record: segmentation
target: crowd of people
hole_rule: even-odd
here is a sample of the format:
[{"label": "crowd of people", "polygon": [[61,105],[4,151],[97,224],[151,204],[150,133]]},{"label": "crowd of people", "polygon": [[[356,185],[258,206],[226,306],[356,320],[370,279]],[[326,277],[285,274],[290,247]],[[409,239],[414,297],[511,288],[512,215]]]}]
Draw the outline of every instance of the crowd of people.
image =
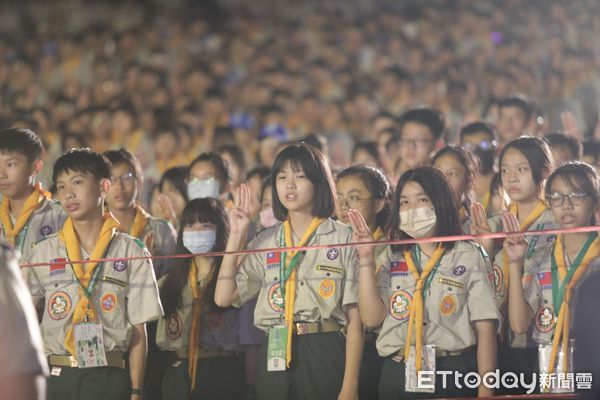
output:
[{"label": "crowd of people", "polygon": [[[13,325],[35,331],[20,338],[26,350],[4,377],[48,374],[48,399],[356,399],[382,399],[487,396],[495,390],[482,384],[470,388],[437,379],[432,387],[418,386],[417,371],[432,371],[567,374],[575,372],[571,355],[592,374],[599,369],[575,351],[589,346],[590,335],[577,335],[578,294],[600,266],[600,241],[596,232],[517,234],[498,240],[372,245],[377,241],[594,227],[600,217],[600,46],[591,38],[600,33],[599,7],[595,2],[482,2],[306,1],[302,5],[267,1],[178,2],[1,3],[0,7],[0,140],[0,235],[13,249],[1,247],[0,258],[10,265],[3,285],[20,300],[0,305],[30,314]],[[14,249],[22,255],[23,274],[39,316],[44,355],[39,353],[40,340],[14,266]],[[38,386],[24,380],[11,385],[17,399]],[[526,387],[496,387],[496,394],[523,394]],[[536,386],[535,391],[574,389],[570,388]],[[306,251],[272,249],[317,246]],[[0,351],[11,351],[2,339]]]}]

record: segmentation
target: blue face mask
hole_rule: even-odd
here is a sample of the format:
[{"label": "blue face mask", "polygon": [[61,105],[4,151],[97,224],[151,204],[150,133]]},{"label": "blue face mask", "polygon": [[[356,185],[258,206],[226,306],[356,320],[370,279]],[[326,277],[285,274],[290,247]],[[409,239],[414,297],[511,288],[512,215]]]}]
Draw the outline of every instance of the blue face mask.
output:
[{"label": "blue face mask", "polygon": [[205,180],[194,179],[187,183],[188,198],[190,201],[195,199],[202,198],[219,198],[219,183],[215,178],[203,179]]},{"label": "blue face mask", "polygon": [[183,244],[185,248],[193,254],[206,253],[212,251],[214,247],[216,240],[216,230],[205,230],[201,231],[183,231]]}]

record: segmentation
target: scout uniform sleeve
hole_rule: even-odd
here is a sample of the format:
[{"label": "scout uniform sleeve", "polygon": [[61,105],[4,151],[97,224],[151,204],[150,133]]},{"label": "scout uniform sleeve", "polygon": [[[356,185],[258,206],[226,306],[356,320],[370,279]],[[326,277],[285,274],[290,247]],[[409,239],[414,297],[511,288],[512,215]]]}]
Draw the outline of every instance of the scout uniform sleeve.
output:
[{"label": "scout uniform sleeve", "polygon": [[388,304],[389,300],[391,296],[391,277],[389,268],[391,256],[391,247],[386,245],[386,248],[379,256],[376,260],[376,275],[377,285],[383,304]]},{"label": "scout uniform sleeve", "polygon": [[7,249],[0,248],[0,316],[0,331],[3,335],[0,341],[0,358],[6,361],[0,369],[0,379],[26,374],[47,374],[47,364],[43,351],[43,346],[36,314],[31,302],[27,289],[20,275],[14,254]]},{"label": "scout uniform sleeve", "polygon": [[[132,325],[136,325],[157,319],[164,314],[161,306],[157,284],[151,259],[140,259],[138,260],[130,260],[131,264],[127,293],[127,318]],[[131,248],[130,256],[137,257],[143,256],[148,258],[149,252],[137,238]]]},{"label": "scout uniform sleeve", "polygon": [[494,296],[489,281],[485,266],[485,262],[480,252],[476,250],[474,259],[475,265],[471,272],[467,290],[468,296],[467,302],[471,321],[484,320],[489,319],[500,320],[500,315],[495,303]]},{"label": "scout uniform sleeve", "polygon": [[[27,286],[33,299],[33,303],[36,304],[45,298],[43,287],[39,280],[34,267],[29,267],[24,269],[23,274],[26,280]],[[36,250],[37,246],[34,246],[33,250],[22,257],[21,261],[21,265],[23,265],[37,262],[37,254]]]},{"label": "scout uniform sleeve", "polygon": [[[264,257],[263,253],[254,253],[245,255],[241,261],[236,274],[236,283],[239,295],[239,302],[235,302],[233,305],[239,308],[243,304],[252,299],[258,296],[264,281],[264,271],[265,267],[263,257]],[[261,238],[265,235],[259,235],[248,244],[248,249],[253,250],[263,248]]]},{"label": "scout uniform sleeve", "polygon": [[344,290],[342,302],[342,306],[345,310],[347,306],[358,303],[358,272],[359,270],[358,255],[355,247],[345,247],[343,249],[345,257],[344,264],[346,270],[346,274],[344,286]]}]

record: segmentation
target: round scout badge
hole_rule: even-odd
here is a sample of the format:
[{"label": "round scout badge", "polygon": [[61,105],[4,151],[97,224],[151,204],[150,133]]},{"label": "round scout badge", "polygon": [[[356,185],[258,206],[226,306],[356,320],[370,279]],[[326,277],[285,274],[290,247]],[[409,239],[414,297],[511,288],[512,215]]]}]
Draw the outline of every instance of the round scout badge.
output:
[{"label": "round scout badge", "polygon": [[392,317],[398,320],[403,320],[408,319],[410,312],[410,305],[412,300],[412,296],[408,292],[404,290],[400,290],[393,294],[390,300],[390,313]]},{"label": "round scout badge", "polygon": [[44,237],[51,235],[53,233],[53,229],[52,226],[48,225],[44,225],[40,230],[40,234]]},{"label": "round scout badge", "polygon": [[322,298],[327,299],[333,296],[335,292],[335,282],[331,279],[324,279],[323,281],[322,279],[319,289],[319,293]]},{"label": "round scout badge", "polygon": [[50,317],[54,320],[61,320],[67,316],[71,308],[71,299],[67,293],[61,291],[56,293],[52,294],[48,302],[48,313]]},{"label": "round scout badge", "polygon": [[457,304],[457,300],[455,296],[453,295],[446,295],[442,300],[440,304],[440,312],[442,315],[447,317],[453,314],[456,310]]},{"label": "round scout badge", "polygon": [[339,250],[337,248],[333,248],[329,250],[328,250],[327,254],[327,258],[330,260],[335,260],[338,256],[339,254]]},{"label": "round scout badge", "polygon": [[284,311],[284,301],[280,287],[279,283],[275,283],[270,287],[268,294],[268,302],[274,312],[280,312]]},{"label": "round scout badge", "polygon": [[117,297],[115,294],[111,293],[106,293],[101,299],[101,307],[104,312],[111,312],[116,308],[117,302]]},{"label": "round scout badge", "polygon": [[535,325],[537,330],[542,333],[546,333],[550,332],[554,328],[555,322],[555,318],[554,313],[551,307],[542,307],[537,311],[535,318]]},{"label": "round scout badge", "polygon": [[455,267],[453,271],[453,273],[455,276],[459,276],[463,275],[466,271],[466,267],[462,265],[458,265],[460,266]]},{"label": "round scout badge", "polygon": [[165,327],[166,333],[168,337],[172,340],[176,340],[181,336],[182,332],[182,321],[180,316],[178,313],[174,313],[166,322]]},{"label": "round scout badge", "polygon": [[124,271],[127,267],[127,265],[128,265],[126,260],[117,260],[113,262],[113,267],[115,271],[120,272]]},{"label": "round scout badge", "polygon": [[499,266],[495,264],[494,263],[493,269],[494,279],[494,283],[495,293],[500,293],[502,288],[503,282],[503,275],[501,270]]}]

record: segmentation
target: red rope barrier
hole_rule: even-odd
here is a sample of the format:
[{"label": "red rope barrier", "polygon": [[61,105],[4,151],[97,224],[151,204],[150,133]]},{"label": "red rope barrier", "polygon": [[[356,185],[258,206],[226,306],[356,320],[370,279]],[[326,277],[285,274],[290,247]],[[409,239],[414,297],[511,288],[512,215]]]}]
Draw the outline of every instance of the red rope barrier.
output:
[{"label": "red rope barrier", "polygon": [[[600,226],[583,227],[528,231],[523,231],[511,233],[504,232],[476,235],[461,235],[437,237],[430,237],[426,238],[364,242],[362,243],[345,243],[296,247],[282,247],[224,252],[213,252],[193,254],[181,254],[157,256],[122,257],[116,258],[104,258],[92,260],[72,260],[71,263],[85,264],[83,263],[113,262],[119,260],[173,259],[184,258],[190,258],[201,255],[206,256],[241,255],[256,253],[262,253],[315,250],[355,246],[375,245],[379,246],[384,245],[393,245],[447,242],[461,241],[483,239],[494,239],[520,235],[529,236],[535,236],[545,234],[558,234],[579,233],[600,231]],[[63,262],[54,263],[48,262],[43,263],[21,264],[21,268],[48,266],[56,264],[62,264]]]}]

